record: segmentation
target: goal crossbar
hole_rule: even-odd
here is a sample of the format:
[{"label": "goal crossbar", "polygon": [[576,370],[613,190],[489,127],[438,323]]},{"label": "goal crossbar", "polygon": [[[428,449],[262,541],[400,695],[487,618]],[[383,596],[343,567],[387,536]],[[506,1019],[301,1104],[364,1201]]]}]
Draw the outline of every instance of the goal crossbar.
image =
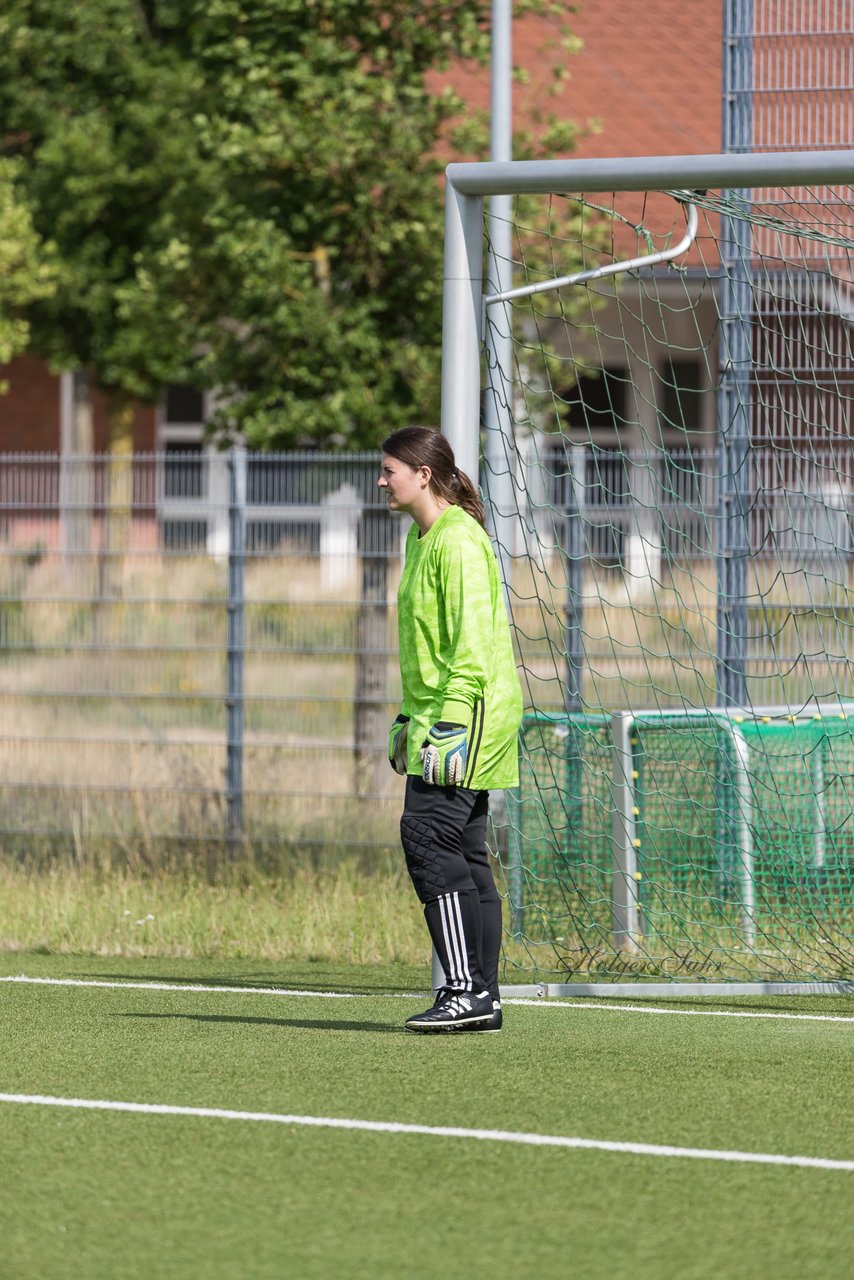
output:
[{"label": "goal crossbar", "polygon": [[575,159],[528,161],[451,163],[446,170],[447,183],[458,193],[470,196],[584,191],[588,192],[709,188],[737,188],[814,183],[831,184],[849,182],[854,176],[854,149],[762,153]]},{"label": "goal crossbar", "polygon": [[854,149],[844,150],[766,153],[455,163],[446,167],[441,426],[461,467],[470,475],[478,474],[480,406],[480,354],[483,318],[483,197],[493,195],[572,192],[697,190],[705,188],[740,189],[780,185],[854,183]]}]

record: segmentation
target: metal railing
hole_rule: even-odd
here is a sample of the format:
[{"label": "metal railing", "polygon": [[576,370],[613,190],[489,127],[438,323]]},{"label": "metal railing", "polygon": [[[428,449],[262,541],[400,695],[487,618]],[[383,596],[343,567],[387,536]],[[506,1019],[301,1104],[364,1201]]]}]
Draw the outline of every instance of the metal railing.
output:
[{"label": "metal railing", "polygon": [[[27,858],[43,848],[85,858],[103,850],[142,861],[176,849],[195,853],[250,847],[258,857],[316,859],[331,849],[357,858],[396,845],[401,783],[386,765],[386,731],[400,700],[395,603],[406,522],[389,515],[376,489],[379,455],[249,454],[236,450],[136,455],[132,460],[0,454],[0,831],[6,851]],[[715,455],[643,456],[583,448],[574,485],[568,485],[565,460],[554,458],[519,526],[537,533],[539,548],[523,547],[514,562],[521,589],[510,593],[519,658],[534,707],[564,706],[563,671],[567,652],[584,672],[585,702],[633,689],[637,705],[698,704],[714,657]],[[800,661],[808,684],[822,678],[836,696],[848,696],[847,617],[839,615],[851,576],[851,493],[834,457],[834,486],[828,489],[829,460],[803,460],[755,452],[752,562],[786,569],[781,599],[757,580],[750,668],[762,682]],[[653,605],[609,592],[619,575],[637,571],[628,558],[639,531],[659,556]],[[564,618],[567,555],[581,557],[580,609],[570,636]],[[524,573],[549,559],[535,599]]]},{"label": "metal railing", "polygon": [[401,549],[401,523],[391,519],[377,492],[378,455],[263,455],[173,450],[126,459],[17,454],[0,456],[0,831],[7,849],[26,857],[40,849],[67,849],[78,858],[121,852],[132,858],[162,859],[165,850],[200,854],[249,846],[258,856],[315,858],[331,848],[354,855],[395,841],[399,799],[385,757],[385,730],[399,703],[394,602]]}]

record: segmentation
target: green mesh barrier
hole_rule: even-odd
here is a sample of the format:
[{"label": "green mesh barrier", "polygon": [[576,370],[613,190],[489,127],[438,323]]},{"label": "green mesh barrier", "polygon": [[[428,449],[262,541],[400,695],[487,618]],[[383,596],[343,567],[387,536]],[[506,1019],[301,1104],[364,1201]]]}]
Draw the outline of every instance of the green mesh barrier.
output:
[{"label": "green mesh barrier", "polygon": [[630,744],[638,932],[629,951],[615,929],[612,903],[619,894],[619,819],[616,833],[611,722],[607,716],[530,715],[521,733],[521,785],[510,809],[514,840],[507,873],[512,935],[507,954],[544,972],[612,976],[803,980],[848,976],[854,915],[854,715],[747,719],[743,716],[646,716],[639,712],[632,725]]}]

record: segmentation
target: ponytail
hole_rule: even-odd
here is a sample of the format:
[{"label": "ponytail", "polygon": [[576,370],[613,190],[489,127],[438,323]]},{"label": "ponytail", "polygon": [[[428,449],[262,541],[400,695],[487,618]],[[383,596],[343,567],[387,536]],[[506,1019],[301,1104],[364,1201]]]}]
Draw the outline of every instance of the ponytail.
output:
[{"label": "ponytail", "polygon": [[450,481],[449,488],[452,495],[449,499],[454,505],[458,505],[464,510],[484,528],[486,523],[484,506],[478,490],[465,472],[455,468]]}]

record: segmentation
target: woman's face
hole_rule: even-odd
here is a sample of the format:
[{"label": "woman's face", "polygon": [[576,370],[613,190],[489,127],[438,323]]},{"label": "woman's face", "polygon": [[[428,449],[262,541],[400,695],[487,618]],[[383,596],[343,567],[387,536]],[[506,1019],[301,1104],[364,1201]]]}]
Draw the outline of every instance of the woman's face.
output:
[{"label": "woman's face", "polygon": [[424,495],[429,485],[430,473],[429,468],[415,468],[387,454],[383,454],[378,486],[385,493],[388,509],[411,513],[414,507]]}]

